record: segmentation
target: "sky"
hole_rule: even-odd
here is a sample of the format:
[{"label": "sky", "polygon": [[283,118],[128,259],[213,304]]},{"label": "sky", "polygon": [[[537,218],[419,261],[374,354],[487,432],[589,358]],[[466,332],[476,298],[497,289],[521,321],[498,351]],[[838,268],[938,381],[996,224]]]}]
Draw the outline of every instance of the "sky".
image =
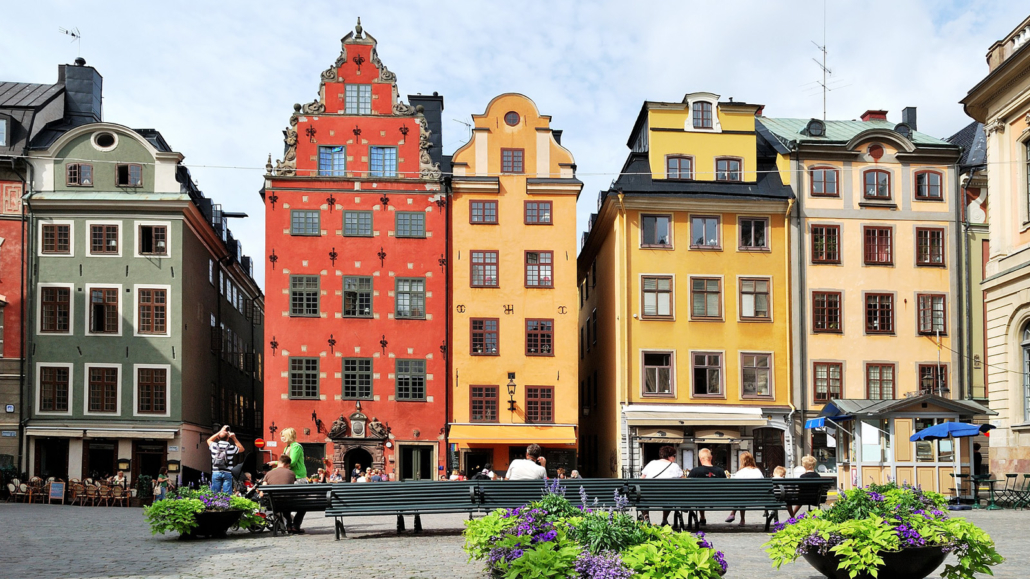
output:
[{"label": "sky", "polygon": [[917,106],[919,131],[946,138],[970,122],[958,102],[987,72],[985,52],[1027,16],[1026,1],[895,0],[891,1],[739,0],[731,3],[689,0],[662,2],[530,0],[506,3],[483,0],[358,2],[342,1],[103,2],[38,0],[7,5],[0,20],[0,81],[56,83],[58,64],[73,62],[81,48],[58,28],[80,30],[82,56],[104,76],[103,120],[133,127],[158,129],[173,149],[181,153],[202,190],[228,211],[246,212],[250,218],[231,222],[231,229],[255,261],[255,277],[262,286],[265,266],[261,189],[266,159],[283,156],[282,132],[296,103],[307,103],[317,96],[319,74],[339,56],[341,40],[360,16],[364,30],[377,39],[380,58],[397,76],[400,95],[437,92],[444,96],[443,149],[449,155],[469,139],[467,124],[496,95],[513,91],[529,96],[563,133],[562,144],[574,154],[584,186],[578,205],[576,232],[584,231],[599,194],[611,184],[628,154],[627,137],[644,100],[679,102],[686,93],[705,91],[764,106],[766,117],[822,117],[820,50],[824,36],[829,70],[828,119],[856,119],[867,109],[887,109],[889,120],[899,121],[902,107]]}]

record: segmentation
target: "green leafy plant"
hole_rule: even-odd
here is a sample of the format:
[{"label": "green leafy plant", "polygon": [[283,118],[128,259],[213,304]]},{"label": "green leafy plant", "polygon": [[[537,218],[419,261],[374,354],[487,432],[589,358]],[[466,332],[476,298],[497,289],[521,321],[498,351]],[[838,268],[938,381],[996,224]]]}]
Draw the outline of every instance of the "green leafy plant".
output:
[{"label": "green leafy plant", "polygon": [[650,527],[644,532],[648,537],[647,541],[628,548],[623,555],[623,561],[633,572],[635,576],[649,579],[670,578],[697,579],[717,579],[725,570],[725,561],[721,553],[713,549],[703,536],[673,532],[669,527]]},{"label": "green leafy plant", "polygon": [[575,539],[594,555],[598,554],[604,551],[612,551],[619,552],[630,546],[639,544],[649,539],[645,529],[650,525],[636,521],[634,517],[623,513],[612,513],[612,517],[589,514],[570,521]]},{"label": "green leafy plant", "polygon": [[144,516],[150,525],[152,534],[163,533],[170,531],[182,534],[188,533],[197,527],[196,514],[205,511],[202,500],[189,498],[181,499],[168,499],[156,501],[151,505],[144,508]]},{"label": "green leafy plant", "polygon": [[242,497],[233,496],[230,500],[230,510],[239,510],[243,512],[240,520],[238,524],[241,529],[248,529],[252,527],[258,527],[264,524],[264,519],[256,514],[259,507],[258,503]]}]

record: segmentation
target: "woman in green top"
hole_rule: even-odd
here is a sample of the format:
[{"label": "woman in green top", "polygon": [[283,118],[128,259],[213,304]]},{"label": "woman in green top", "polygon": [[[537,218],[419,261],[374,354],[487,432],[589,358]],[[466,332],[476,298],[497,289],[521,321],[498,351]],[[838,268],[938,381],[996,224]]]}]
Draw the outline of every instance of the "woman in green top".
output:
[{"label": "woman in green top", "polygon": [[301,445],[296,442],[297,435],[295,429],[291,428],[286,428],[281,431],[281,440],[286,445],[282,453],[288,455],[291,461],[290,467],[298,479],[306,479],[307,473],[305,463],[304,451]]},{"label": "woman in green top", "polygon": [[157,496],[158,501],[166,498],[168,483],[167,467],[162,467],[159,471],[157,479],[157,485],[158,489]]}]

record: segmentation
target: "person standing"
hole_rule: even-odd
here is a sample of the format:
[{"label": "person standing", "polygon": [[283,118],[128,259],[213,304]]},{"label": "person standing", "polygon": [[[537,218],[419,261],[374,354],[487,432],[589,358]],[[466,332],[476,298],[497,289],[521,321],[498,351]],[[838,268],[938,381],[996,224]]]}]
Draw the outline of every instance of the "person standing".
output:
[{"label": "person standing", "polygon": [[[659,450],[659,458],[651,461],[645,466],[641,473],[641,478],[656,479],[666,479],[683,478],[684,473],[682,469],[676,462],[676,449],[670,445],[664,445]],[[668,526],[668,518],[671,511],[663,511],[662,526]],[[650,519],[650,512],[645,512],[644,516],[648,522]]]},{"label": "person standing", "polygon": [[[690,471],[686,478],[726,478],[724,469],[712,466],[712,453],[710,449],[706,448],[702,448],[698,453],[698,459],[701,464]],[[699,525],[706,525],[705,510],[699,511]]]},{"label": "person standing", "polygon": [[169,481],[167,467],[161,467],[157,479],[157,500],[162,500],[166,498]]},{"label": "person standing", "polygon": [[537,444],[531,444],[527,446],[525,459],[512,460],[505,475],[505,480],[542,480],[547,478],[546,461],[542,456],[542,448]]},{"label": "person standing", "polygon": [[[291,427],[281,430],[281,441],[286,445],[282,453],[288,456],[290,460],[287,464],[290,470],[294,473],[296,481],[301,481],[306,482],[307,472],[305,464],[305,457],[303,448],[297,441],[297,434],[294,428]],[[306,511],[298,511],[293,515],[292,520],[288,520],[288,531],[292,533],[302,534],[304,532],[300,528],[304,518]]]},{"label": "person standing", "polygon": [[357,479],[362,476],[363,472],[360,463],[356,463],[350,474],[351,482],[357,482]]},{"label": "person standing", "polygon": [[232,469],[236,454],[243,451],[243,446],[231,431],[227,423],[207,440],[212,459],[212,466],[211,491],[231,494],[233,489]]},{"label": "person standing", "polygon": [[[751,453],[744,451],[740,456],[739,460],[740,468],[733,476],[734,479],[760,479],[765,477],[757,466]],[[731,524],[734,520],[736,511],[731,511],[725,522]],[[740,521],[739,525],[745,525],[745,517],[746,511],[740,510]]]}]

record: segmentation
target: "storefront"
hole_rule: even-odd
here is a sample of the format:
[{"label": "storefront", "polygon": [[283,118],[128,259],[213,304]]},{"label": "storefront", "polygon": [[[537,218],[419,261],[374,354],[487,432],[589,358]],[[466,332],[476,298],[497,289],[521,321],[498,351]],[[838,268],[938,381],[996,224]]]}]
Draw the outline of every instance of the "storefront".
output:
[{"label": "storefront", "polygon": [[[77,478],[106,478],[112,476],[119,470],[124,470],[131,481],[144,474],[155,478],[161,468],[167,466],[169,460],[178,460],[183,443],[179,430],[154,428],[134,429],[30,426],[25,429],[28,442],[30,476],[51,477],[64,479]],[[209,457],[205,447],[203,456]],[[209,469],[210,463],[203,467]]]},{"label": "storefront", "polygon": [[834,442],[838,486],[843,489],[895,481],[905,484],[911,484],[945,494],[954,494],[953,473],[970,473],[973,438],[910,442],[911,435],[925,428],[945,421],[966,422],[997,414],[978,403],[966,400],[952,400],[931,394],[895,400],[839,399],[827,403],[819,417],[806,421],[806,431],[823,430],[828,439]]},{"label": "storefront", "polygon": [[526,447],[531,444],[539,444],[543,449],[549,476],[556,476],[558,468],[563,468],[567,474],[576,468],[577,450],[576,427],[571,425],[510,424],[506,425],[488,424],[452,424],[447,441],[452,445],[450,470],[458,469],[465,472],[470,476],[488,464],[501,477],[511,461],[525,457]]}]

